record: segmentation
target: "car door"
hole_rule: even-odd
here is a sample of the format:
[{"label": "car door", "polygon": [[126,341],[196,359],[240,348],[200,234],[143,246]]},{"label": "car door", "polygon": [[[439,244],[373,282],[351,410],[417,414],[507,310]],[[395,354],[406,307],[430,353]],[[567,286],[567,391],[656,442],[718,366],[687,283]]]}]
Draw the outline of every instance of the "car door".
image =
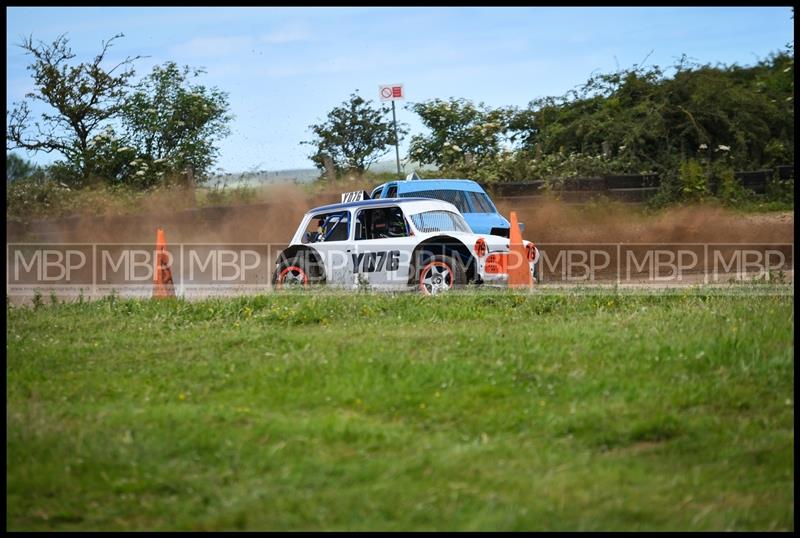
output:
[{"label": "car door", "polygon": [[416,243],[406,218],[399,205],[387,205],[389,206],[362,208],[354,214],[354,226],[355,230],[350,265],[355,283],[363,282],[375,287],[404,288],[408,283],[411,254]]}]

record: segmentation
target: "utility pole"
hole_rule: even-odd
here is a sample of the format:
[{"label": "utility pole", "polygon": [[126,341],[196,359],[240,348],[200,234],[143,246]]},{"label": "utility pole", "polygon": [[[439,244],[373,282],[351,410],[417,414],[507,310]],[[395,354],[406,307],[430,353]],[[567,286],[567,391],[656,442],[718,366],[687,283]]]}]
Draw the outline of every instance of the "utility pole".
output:
[{"label": "utility pole", "polygon": [[396,152],[396,156],[397,172],[399,176],[401,173],[400,163],[399,156],[399,139],[398,137],[397,126],[395,108],[395,102],[396,101],[392,100],[392,111],[394,128]]}]

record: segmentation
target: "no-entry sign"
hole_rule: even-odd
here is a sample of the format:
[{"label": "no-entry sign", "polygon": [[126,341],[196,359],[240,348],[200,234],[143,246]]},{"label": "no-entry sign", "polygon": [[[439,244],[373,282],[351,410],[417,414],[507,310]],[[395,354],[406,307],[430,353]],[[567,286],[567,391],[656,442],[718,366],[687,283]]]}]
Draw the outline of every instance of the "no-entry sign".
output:
[{"label": "no-entry sign", "polygon": [[401,171],[399,155],[399,140],[397,132],[397,127],[395,107],[395,101],[401,101],[405,99],[403,85],[399,84],[379,85],[379,94],[381,102],[392,101],[392,115],[394,128],[395,140],[397,171],[398,175],[400,175]]},{"label": "no-entry sign", "polygon": [[403,85],[401,84],[391,84],[389,85],[380,85],[379,89],[380,101],[399,101],[405,99]]}]

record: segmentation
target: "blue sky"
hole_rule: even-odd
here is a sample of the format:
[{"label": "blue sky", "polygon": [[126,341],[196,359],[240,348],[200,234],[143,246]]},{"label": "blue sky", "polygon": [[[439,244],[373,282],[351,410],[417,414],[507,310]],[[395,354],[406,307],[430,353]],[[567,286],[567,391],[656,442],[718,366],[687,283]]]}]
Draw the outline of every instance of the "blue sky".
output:
[{"label": "blue sky", "polygon": [[[403,82],[410,103],[436,98],[462,97],[492,106],[524,106],[537,97],[562,94],[585,81],[593,71],[608,72],[643,62],[667,67],[684,53],[697,62],[750,65],[793,42],[793,21],[789,7],[741,8],[299,8],[7,8],[7,107],[32,89],[27,57],[16,45],[25,34],[47,42],[66,32],[78,60],[90,60],[99,50],[101,41],[119,32],[126,34],[112,49],[108,62],[130,55],[150,56],[136,63],[138,75],[149,72],[152,66],[169,60],[207,69],[202,82],[228,92],[234,116],[230,136],[222,142],[218,166],[230,172],[313,167],[307,157],[311,147],[299,143],[310,138],[309,125],[323,120],[328,111],[358,89],[364,97],[378,101],[378,84]],[[414,113],[400,107],[397,120],[408,124],[412,134],[424,131]],[[51,162],[56,156],[19,154],[40,163]],[[407,153],[407,144],[401,144],[401,157]]]}]

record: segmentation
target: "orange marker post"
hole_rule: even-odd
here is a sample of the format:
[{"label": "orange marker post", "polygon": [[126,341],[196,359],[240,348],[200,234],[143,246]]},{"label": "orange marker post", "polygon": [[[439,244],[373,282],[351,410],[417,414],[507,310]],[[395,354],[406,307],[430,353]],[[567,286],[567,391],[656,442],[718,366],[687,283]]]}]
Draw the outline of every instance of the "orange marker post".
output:
[{"label": "orange marker post", "polygon": [[516,212],[512,211],[510,214],[510,249],[508,263],[508,283],[509,287],[531,287],[533,283],[527,256],[517,218]]},{"label": "orange marker post", "polygon": [[157,231],[156,258],[154,277],[153,298],[162,298],[175,297],[174,287],[169,257],[166,247],[165,235],[163,230],[159,228]]}]

